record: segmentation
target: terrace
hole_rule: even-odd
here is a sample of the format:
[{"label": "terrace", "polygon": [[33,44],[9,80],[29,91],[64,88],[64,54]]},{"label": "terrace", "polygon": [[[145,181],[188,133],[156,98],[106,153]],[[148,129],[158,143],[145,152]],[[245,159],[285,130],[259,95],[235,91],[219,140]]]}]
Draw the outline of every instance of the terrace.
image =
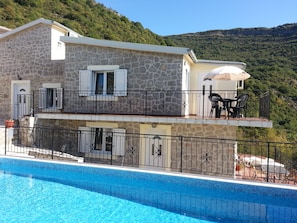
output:
[{"label": "terrace", "polygon": [[[212,104],[208,97],[211,92],[201,91],[128,91],[126,96],[121,96],[121,92],[114,93],[112,96],[108,94],[104,95],[85,93],[83,94],[77,91],[69,91],[61,89],[53,94],[49,94],[45,92],[35,91],[29,100],[31,101],[33,112],[36,114],[56,114],[60,115],[65,114],[94,114],[98,115],[102,114],[117,115],[132,115],[149,116],[190,118],[199,119],[225,119],[226,110],[221,104],[221,116],[217,117],[210,113]],[[242,111],[240,118],[236,117],[235,119],[239,120],[255,119],[265,121],[269,121],[269,102],[270,100],[268,92],[254,92],[250,94],[246,105]],[[215,91],[224,97],[235,99],[238,92],[234,91]],[[13,106],[18,109],[24,109],[18,105]],[[23,111],[18,113],[24,113]],[[27,105],[27,110],[29,110]]]}]

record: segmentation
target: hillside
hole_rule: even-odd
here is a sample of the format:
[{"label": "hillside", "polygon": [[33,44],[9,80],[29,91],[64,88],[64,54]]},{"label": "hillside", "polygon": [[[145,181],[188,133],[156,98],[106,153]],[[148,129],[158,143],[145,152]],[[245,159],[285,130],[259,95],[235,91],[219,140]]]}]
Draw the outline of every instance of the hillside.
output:
[{"label": "hillside", "polygon": [[253,77],[246,81],[246,88],[249,90],[269,90],[271,93],[271,119],[274,123],[274,128],[286,135],[289,140],[295,140],[297,136],[297,80],[297,24],[287,24],[273,28],[234,29],[230,30],[217,30],[179,35],[169,36],[165,37],[166,41],[170,41],[175,45],[193,48],[198,58],[202,59],[219,60],[242,61],[247,64],[247,70]]},{"label": "hillside", "polygon": [[144,29],[141,23],[132,21],[116,12],[93,0],[0,0],[0,25],[10,28],[14,28],[32,21],[41,17],[54,20],[68,27],[85,36],[101,39],[105,39],[162,45],[172,45],[192,48],[199,59],[242,61],[247,64],[247,71],[252,74],[252,77],[246,81],[246,87],[248,91],[265,90],[270,90],[271,94],[271,115],[270,119],[274,121],[274,130],[260,129],[243,129],[244,138],[265,139],[268,134],[269,140],[277,141],[282,140],[288,140],[293,141],[297,140],[297,87],[297,24],[288,24],[269,29],[265,28],[221,30],[217,30],[162,37],[155,34],[148,29]]},{"label": "hillside", "polygon": [[124,16],[119,14],[115,11],[109,9],[93,0],[0,0],[0,25],[10,28],[14,28],[32,21],[39,18],[44,18],[54,20],[64,25],[85,36],[101,39],[117,40],[121,41],[146,43],[162,45],[166,45],[163,38],[155,34],[148,29],[144,29],[141,23],[131,21]]}]

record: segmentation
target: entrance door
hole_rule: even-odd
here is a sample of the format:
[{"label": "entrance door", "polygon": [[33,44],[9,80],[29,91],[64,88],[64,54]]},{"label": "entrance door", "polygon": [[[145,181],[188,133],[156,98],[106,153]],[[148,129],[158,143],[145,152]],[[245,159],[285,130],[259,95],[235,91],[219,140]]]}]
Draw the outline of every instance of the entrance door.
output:
[{"label": "entrance door", "polygon": [[29,115],[30,113],[30,83],[27,81],[19,81],[12,83],[13,95],[12,99],[13,109],[12,113],[13,115],[13,119],[19,119],[25,115]]},{"label": "entrance door", "polygon": [[165,130],[157,129],[153,129],[147,133],[149,133],[149,134],[145,136],[145,166],[149,167],[150,168],[166,168],[165,163],[165,158],[167,153],[166,142]]}]

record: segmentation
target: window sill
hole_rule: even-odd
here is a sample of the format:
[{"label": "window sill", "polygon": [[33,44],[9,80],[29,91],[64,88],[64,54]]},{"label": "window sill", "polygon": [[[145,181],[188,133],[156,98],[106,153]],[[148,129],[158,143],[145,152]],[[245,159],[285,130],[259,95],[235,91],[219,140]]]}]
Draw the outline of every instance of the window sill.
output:
[{"label": "window sill", "polygon": [[95,95],[91,96],[87,96],[87,100],[90,101],[118,101],[118,97],[117,96],[109,95]]},{"label": "window sill", "polygon": [[111,155],[111,152],[96,150],[91,150],[90,152],[92,153],[104,155]]},{"label": "window sill", "polygon": [[52,108],[41,108],[42,112],[61,112],[62,109]]}]

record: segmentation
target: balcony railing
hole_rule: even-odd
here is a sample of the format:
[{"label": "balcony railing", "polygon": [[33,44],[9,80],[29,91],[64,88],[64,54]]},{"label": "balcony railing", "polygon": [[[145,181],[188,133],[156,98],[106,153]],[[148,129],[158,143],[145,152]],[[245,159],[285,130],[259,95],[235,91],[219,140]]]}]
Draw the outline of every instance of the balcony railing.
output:
[{"label": "balcony railing", "polygon": [[[33,92],[32,98],[27,100],[31,102],[30,109],[26,108],[29,113],[46,113],[50,112],[52,113],[95,114],[108,114],[131,115],[162,116],[171,116],[182,117],[192,115],[202,118],[214,118],[214,115],[210,117],[211,103],[208,97],[210,93],[209,91],[128,91],[126,96],[102,95],[80,96],[78,91],[68,91],[64,90],[59,97],[56,95],[50,95],[42,94],[37,91]],[[256,94],[254,93],[249,95],[248,101],[243,113],[243,117],[264,118],[269,119],[269,92],[259,92]],[[218,93],[224,98],[235,98],[238,92],[234,91],[215,91]],[[21,109],[23,108],[18,105],[14,105],[14,108]]]},{"label": "balcony railing", "polygon": [[[161,170],[225,177],[262,182],[280,183],[284,184],[297,185],[297,159],[296,155],[297,151],[296,143],[271,142],[244,140],[239,140],[192,137],[180,136],[162,135],[157,139],[159,144],[162,140],[162,147],[144,149],[139,145],[151,145],[157,142],[153,135],[131,133],[113,132],[111,136],[114,139],[110,142],[120,142],[110,146],[108,150],[103,151],[103,147],[98,148],[91,146],[93,143],[82,143],[84,138],[88,134],[92,134],[92,130],[75,130],[45,127],[40,125],[39,127],[29,128],[22,127],[8,128],[0,127],[0,151],[1,155],[16,155],[42,159],[46,159],[63,160],[80,162],[112,165],[151,169],[157,167]],[[95,142],[95,137],[90,137],[89,140]],[[141,159],[142,155],[147,159]]]}]

